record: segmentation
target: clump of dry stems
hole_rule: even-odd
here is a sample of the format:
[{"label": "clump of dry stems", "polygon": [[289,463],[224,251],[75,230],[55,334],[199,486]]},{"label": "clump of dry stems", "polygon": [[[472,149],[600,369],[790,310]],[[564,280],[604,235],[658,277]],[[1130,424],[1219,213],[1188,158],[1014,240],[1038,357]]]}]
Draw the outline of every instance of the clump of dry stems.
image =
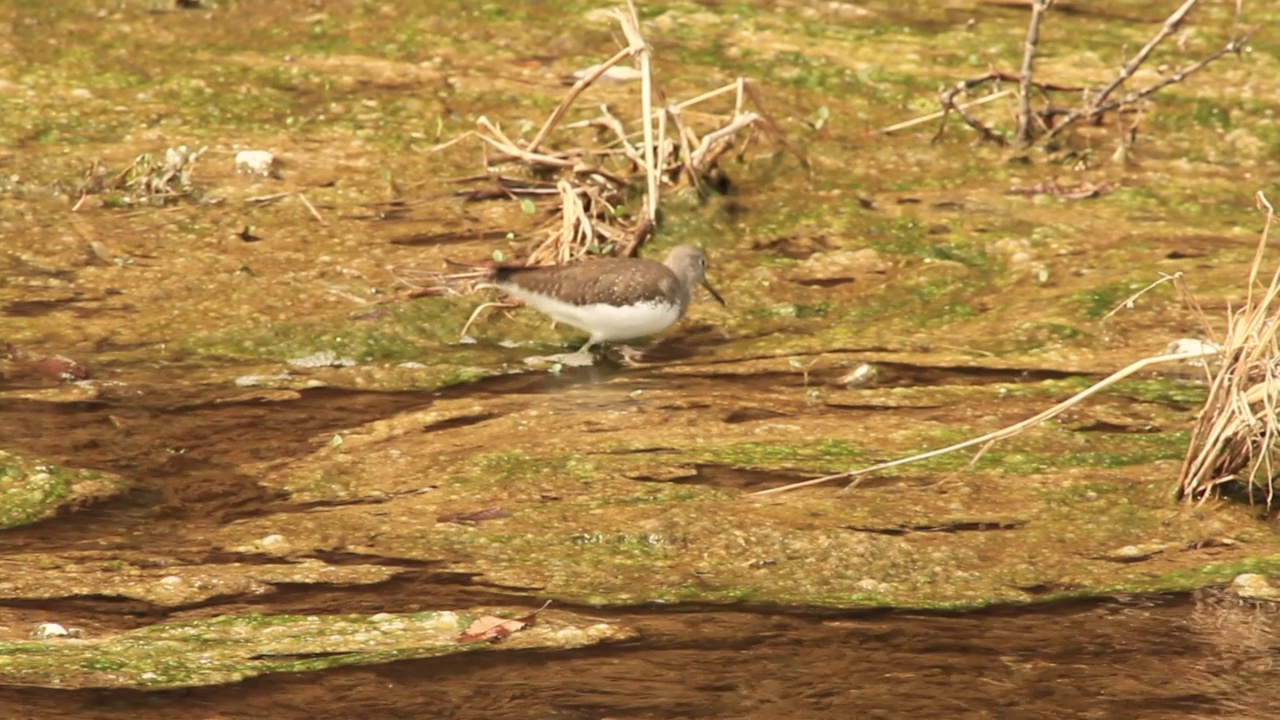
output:
[{"label": "clump of dry stems", "polygon": [[[760,131],[795,152],[763,107],[752,83],[745,78],[682,102],[668,103],[654,76],[650,49],[643,36],[633,0],[625,8],[611,11],[628,44],[603,63],[584,71],[535,135],[527,141],[514,140],[486,116],[478,119],[476,129],[434,148],[436,152],[467,139],[479,139],[484,150],[484,172],[456,180],[465,183],[483,183],[482,187],[461,192],[470,200],[519,199],[550,205],[551,222],[525,262],[530,265],[561,264],[592,254],[634,255],[654,232],[663,187],[693,186],[702,193],[722,182],[721,160],[736,148],[740,158]],[[563,122],[571,107],[598,80],[623,76],[620,64],[629,59],[635,61],[641,86],[639,116],[628,123],[602,103],[597,117],[570,123]],[[558,130],[596,129],[601,145],[553,150],[551,140]],[[728,94],[736,100],[728,115],[694,111],[694,107]],[[633,213],[623,211],[637,193],[642,193],[640,210]],[[695,128],[692,115],[711,125],[703,133]],[[514,164],[523,171],[516,177],[501,170]]]},{"label": "clump of dry stems", "polygon": [[[992,68],[987,74],[958,82],[940,91],[941,111],[885,128],[885,133],[940,119],[934,142],[943,136],[949,115],[956,114],[985,141],[1000,145],[1007,145],[1011,136],[1016,146],[1027,147],[1038,142],[1049,143],[1069,128],[1084,123],[1100,124],[1109,113],[1139,117],[1143,101],[1160,90],[1182,81],[1223,56],[1242,53],[1253,31],[1240,29],[1243,0],[1236,1],[1236,29],[1230,41],[1216,51],[1171,70],[1163,71],[1160,79],[1145,86],[1120,94],[1141,67],[1149,61],[1157,48],[1184,27],[1191,12],[1200,0],[1186,0],[1169,15],[1154,35],[1138,52],[1125,62],[1116,76],[1097,89],[1043,81],[1035,78],[1034,69],[1042,22],[1055,0],[1033,0],[1020,70],[1015,73]],[[970,108],[1013,95],[1018,102],[1013,133],[995,128],[978,118]],[[1139,130],[1136,118],[1125,131],[1124,147],[1131,145]],[[994,88],[991,93],[968,102],[960,102],[977,89],[988,86]],[[1075,106],[1059,105],[1056,99],[1064,96],[1074,99]],[[1001,89],[1002,83],[1015,85],[1017,89]]]},{"label": "clump of dry stems", "polygon": [[193,172],[198,160],[208,148],[191,149],[184,145],[166,149],[162,156],[145,153],[136,157],[128,167],[113,173],[98,162],[93,162],[76,185],[77,201],[73,209],[78,210],[90,196],[103,196],[103,207],[131,207],[139,205],[167,205],[184,198],[194,197]]},{"label": "clump of dry stems", "polygon": [[1248,292],[1243,306],[1229,312],[1225,336],[1221,343],[1221,362],[1211,378],[1208,397],[1193,432],[1181,473],[1179,493],[1186,500],[1201,500],[1213,496],[1219,488],[1243,487],[1251,499],[1264,498],[1268,508],[1273,503],[1277,469],[1276,444],[1280,422],[1277,412],[1280,401],[1280,343],[1276,338],[1280,325],[1280,268],[1276,269],[1264,291],[1257,286],[1274,211],[1263,194],[1257,193],[1258,204],[1266,210],[1266,221],[1250,269]]}]

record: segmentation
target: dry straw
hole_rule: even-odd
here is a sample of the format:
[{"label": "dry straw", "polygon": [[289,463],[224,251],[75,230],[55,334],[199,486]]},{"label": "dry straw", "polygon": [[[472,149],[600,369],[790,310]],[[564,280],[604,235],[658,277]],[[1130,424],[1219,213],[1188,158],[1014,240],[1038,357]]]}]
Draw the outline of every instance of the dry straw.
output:
[{"label": "dry straw", "polygon": [[[763,107],[752,83],[744,78],[681,103],[669,103],[655,77],[651,48],[645,40],[633,0],[609,13],[617,21],[626,45],[604,62],[584,71],[530,141],[519,141],[508,136],[498,124],[485,117],[478,118],[475,129],[432,149],[438,152],[470,138],[478,138],[486,149],[483,174],[460,178],[458,182],[484,182],[491,187],[464,193],[471,199],[523,198],[552,203],[551,214],[555,219],[524,262],[528,265],[565,264],[593,254],[634,255],[655,231],[663,187],[688,185],[705,193],[707,179],[719,172],[718,164],[728,152],[738,146],[740,156],[758,130],[804,161]],[[629,58],[635,63],[640,84],[639,113],[630,123],[641,127],[635,132],[606,105],[600,105],[598,117],[565,124],[570,109],[592,85],[604,78],[627,76],[614,69]],[[736,97],[731,114],[697,113],[716,124],[701,135],[685,115],[692,107],[725,95]],[[607,139],[594,146],[547,149],[556,131],[595,128]],[[643,179],[643,198],[638,213],[619,212],[633,192]],[[498,169],[513,162],[522,165],[534,179],[506,176]]]},{"label": "dry straw", "polygon": [[1208,397],[1193,432],[1180,477],[1179,494],[1183,499],[1200,500],[1213,496],[1218,489],[1235,485],[1244,487],[1251,501],[1264,498],[1268,508],[1274,499],[1277,426],[1277,394],[1280,390],[1280,346],[1276,336],[1280,318],[1280,307],[1275,304],[1280,291],[1280,266],[1273,274],[1264,292],[1257,286],[1275,210],[1260,191],[1256,196],[1259,207],[1265,209],[1266,219],[1250,269],[1248,289],[1244,306],[1228,311],[1226,335],[1222,342],[1221,361],[1211,379]]}]

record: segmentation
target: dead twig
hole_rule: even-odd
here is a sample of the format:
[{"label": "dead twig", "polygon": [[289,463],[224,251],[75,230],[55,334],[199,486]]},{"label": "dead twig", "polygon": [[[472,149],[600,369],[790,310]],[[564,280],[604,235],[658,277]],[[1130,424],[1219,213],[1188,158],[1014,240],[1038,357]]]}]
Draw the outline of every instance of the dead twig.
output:
[{"label": "dead twig", "polygon": [[1002,74],[993,72],[982,78],[963,81],[948,89],[941,91],[940,99],[943,109],[943,116],[938,129],[931,142],[939,142],[945,130],[947,115],[952,112],[958,114],[967,125],[979,132],[983,139],[1001,146],[1008,144],[1005,138],[1001,133],[994,130],[963,109],[955,102],[955,98],[960,94],[980,84],[1002,78]]},{"label": "dead twig", "polygon": [[1051,140],[1071,125],[1082,120],[1094,120],[1109,112],[1132,106],[1140,100],[1166,87],[1183,81],[1212,62],[1228,54],[1236,54],[1241,52],[1252,36],[1252,30],[1238,37],[1234,38],[1219,50],[1178,70],[1152,85],[1129,93],[1119,99],[1086,107],[1077,108],[1067,112],[1060,122],[1049,131],[1045,137],[1046,141]]},{"label": "dead twig", "polygon": [[[999,90],[983,98],[967,103],[957,103],[955,98],[985,84],[998,85],[1003,82],[1023,82],[1020,76],[992,69],[985,75],[959,82],[950,89],[941,91],[940,96],[943,110],[926,117],[930,119],[942,119],[939,127],[931,141],[935,143],[942,137],[946,127],[945,119],[952,112],[959,114],[965,122],[983,134],[984,138],[1001,145],[1007,144],[1004,136],[988,127],[966,112],[967,109],[1008,95],[1014,91]],[[1084,88],[1030,80],[1028,86],[1039,90],[1046,95],[1050,92],[1065,92],[1076,93],[1083,92]],[[924,119],[919,118],[884,129],[885,132],[903,127],[923,123]]]},{"label": "dead twig", "polygon": [[[1156,50],[1185,24],[1198,0],[1185,0],[1164,21],[1156,32],[1137,53],[1126,61],[1116,76],[1095,92],[1086,92],[1079,88],[1068,88],[1035,80],[1035,58],[1040,45],[1043,20],[1056,0],[1031,0],[1031,12],[1019,71],[1016,75],[995,70],[982,77],[961,81],[939,92],[940,112],[928,117],[941,119],[940,127],[931,140],[936,143],[944,134],[948,117],[954,112],[985,141],[1003,145],[1007,144],[1006,134],[968,111],[975,103],[959,103],[958,99],[975,88],[990,83],[1017,82],[1019,99],[1013,136],[1018,146],[1027,147],[1038,141],[1049,142],[1083,121],[1098,122],[1108,113],[1126,111],[1160,90],[1182,81],[1225,55],[1242,52],[1254,31],[1239,31],[1239,24],[1243,9],[1243,0],[1236,0],[1235,36],[1225,46],[1203,58],[1187,64],[1161,80],[1117,98],[1117,94],[1153,56]],[[1077,106],[1069,109],[1053,106],[1052,93],[1075,92],[1080,99]],[[887,132],[919,124],[923,120],[912,120],[885,128]],[[1032,96],[1037,89],[1044,96],[1045,104],[1037,109]]]},{"label": "dead twig", "polygon": [[303,192],[297,192],[296,195],[300,201],[314,218],[319,222],[323,224],[325,222],[323,217],[305,195]]},{"label": "dead twig", "polygon": [[[950,111],[946,109],[881,128],[879,132],[888,134],[943,118]],[[959,105],[958,107],[966,109],[1002,99],[1014,93],[1012,90],[1002,90]]]},{"label": "dead twig", "polygon": [[1019,144],[1025,146],[1030,144],[1033,134],[1032,129],[1033,117],[1030,95],[1033,77],[1033,65],[1037,46],[1039,42],[1040,26],[1044,15],[1052,5],[1054,0],[1032,0],[1032,15],[1029,23],[1019,81],[1019,109],[1016,139]]}]

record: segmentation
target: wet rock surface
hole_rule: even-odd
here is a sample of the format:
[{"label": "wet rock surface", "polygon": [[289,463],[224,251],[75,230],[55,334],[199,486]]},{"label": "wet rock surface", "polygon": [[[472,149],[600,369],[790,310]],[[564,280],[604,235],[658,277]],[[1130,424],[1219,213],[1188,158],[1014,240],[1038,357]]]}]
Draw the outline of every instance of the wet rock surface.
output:
[{"label": "wet rock surface", "polygon": [[[450,717],[777,717],[884,710],[884,715],[1181,718],[1274,705],[1276,532],[1251,505],[1225,501],[1178,507],[1169,497],[1203,387],[1201,370],[1172,367],[1117,385],[1059,419],[973,457],[949,456],[879,474],[844,492],[839,482],[761,499],[749,493],[950,444],[1024,419],[1200,327],[1173,292],[1153,291],[1125,311],[1102,318],[1161,274],[1184,272],[1210,317],[1241,299],[1258,227],[1246,178],[1263,176],[1270,125],[1245,121],[1274,111],[1268,71],[1280,49],[1261,33],[1245,59],[1173,88],[1150,109],[1150,148],[1133,163],[1008,157],[953,129],[936,145],[924,134],[868,135],[868,130],[936,109],[936,86],[984,71],[921,60],[1018,54],[1025,16],[930,5],[700,8],[645,4],[671,97],[702,92],[705,75],[753,76],[813,168],[761,155],[727,166],[733,193],[701,201],[671,193],[652,253],[683,242],[706,247],[726,308],[703,301],[651,351],[651,366],[531,369],[521,360],[582,342],[531,311],[495,312],[461,342],[459,332],[481,296],[414,296],[431,271],[522,249],[541,219],[513,202],[462,202],[449,180],[478,171],[473,150],[426,151],[487,115],[510,130],[541,121],[565,92],[560,79],[617,50],[597,7],[386,3],[305,11],[290,2],[177,9],[73,2],[0,10],[0,21],[21,29],[1,44],[0,302],[7,344],[0,370],[0,703],[34,717],[314,717],[314,708]],[[1085,84],[1150,35],[1153,10],[1135,4],[1112,13],[1066,12],[1053,17],[1066,45],[1045,68]],[[122,168],[166,166],[165,199],[101,189]],[[553,605],[510,635],[463,641],[479,618],[525,618],[550,599]],[[591,102],[632,103],[635,84],[593,87]],[[241,173],[235,158],[247,150],[271,153],[269,172]],[[1084,129],[1078,140],[1104,158],[1112,141]],[[1089,194],[1013,191],[1060,186],[1106,188]]]}]

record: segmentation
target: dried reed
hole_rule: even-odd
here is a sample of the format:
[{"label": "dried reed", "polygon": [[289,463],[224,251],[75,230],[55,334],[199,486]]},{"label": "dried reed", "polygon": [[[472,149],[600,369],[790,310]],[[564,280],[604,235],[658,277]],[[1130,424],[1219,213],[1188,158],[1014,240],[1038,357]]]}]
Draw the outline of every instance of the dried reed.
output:
[{"label": "dried reed", "polygon": [[1208,397],[1194,429],[1180,475],[1179,494],[1183,499],[1202,501],[1216,494],[1218,489],[1234,485],[1244,487],[1251,501],[1262,497],[1269,508],[1275,496],[1277,437],[1278,433],[1277,402],[1280,391],[1280,344],[1277,340],[1277,330],[1280,326],[1280,267],[1275,271],[1263,292],[1255,293],[1274,212],[1267,198],[1260,192],[1256,195],[1258,206],[1265,209],[1266,219],[1250,269],[1248,289],[1244,306],[1228,312],[1226,333],[1222,343],[1221,362],[1211,379]]},{"label": "dried reed", "polygon": [[[432,149],[438,152],[470,138],[480,139],[485,150],[484,172],[457,180],[470,183],[482,181],[490,186],[462,192],[471,200],[527,198],[551,204],[551,222],[524,261],[528,265],[563,264],[594,254],[634,255],[655,231],[663,187],[689,185],[706,192],[706,178],[716,175],[720,159],[735,146],[745,147],[757,131],[763,132],[805,162],[764,109],[750,82],[744,78],[681,103],[669,104],[655,78],[651,48],[644,38],[633,0],[624,8],[611,11],[627,44],[607,60],[583,73],[529,142],[513,140],[497,124],[485,117],[478,118],[475,129]],[[627,124],[602,104],[599,117],[572,123],[563,123],[571,108],[590,86],[628,58],[636,63],[641,84],[637,131],[628,131]],[[732,92],[737,98],[731,114],[698,113],[716,123],[702,134],[684,117],[686,109]],[[548,148],[557,129],[578,129],[595,126],[611,139],[597,147]],[[512,178],[493,172],[496,165],[514,162],[523,164],[536,177],[554,176],[554,182]],[[621,212],[628,198],[643,187],[639,212]]]}]

